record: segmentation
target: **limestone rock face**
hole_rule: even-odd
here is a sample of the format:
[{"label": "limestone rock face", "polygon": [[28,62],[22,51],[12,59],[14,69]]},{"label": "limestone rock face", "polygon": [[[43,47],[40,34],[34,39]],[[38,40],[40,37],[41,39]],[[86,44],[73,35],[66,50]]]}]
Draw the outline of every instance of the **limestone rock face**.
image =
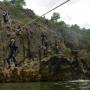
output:
[{"label": "limestone rock face", "polygon": [[79,59],[74,59],[73,61],[66,59],[68,58],[58,56],[54,56],[52,57],[47,61],[43,61],[41,65],[41,75],[42,75],[41,79],[44,80],[68,80],[83,79],[87,79],[90,74],[86,72],[90,72],[87,70],[89,68],[84,68],[86,64],[85,64]]},{"label": "limestone rock face", "polygon": [[63,56],[59,55],[55,55],[50,57],[44,58],[45,59],[41,60],[41,63],[37,61],[34,61],[26,62],[22,65],[20,67],[16,67],[12,66],[9,68],[0,69],[0,82],[23,82],[38,81],[57,81],[62,80],[60,81],[69,80],[85,79],[90,79],[90,70],[88,66],[87,68],[87,64],[85,64],[82,60],[77,58],[72,61]]}]

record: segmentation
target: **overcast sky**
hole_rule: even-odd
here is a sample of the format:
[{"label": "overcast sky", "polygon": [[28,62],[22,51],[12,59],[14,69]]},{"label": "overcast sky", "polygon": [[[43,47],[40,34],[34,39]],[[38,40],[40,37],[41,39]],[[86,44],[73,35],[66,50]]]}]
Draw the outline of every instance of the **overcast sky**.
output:
[{"label": "overcast sky", "polygon": [[[90,0],[71,0],[71,1],[67,3],[61,7],[60,7],[52,12],[45,16],[46,18],[50,19],[50,18],[54,11],[55,12],[59,12],[61,17],[61,20],[65,21],[66,23],[71,25],[74,24],[78,24],[81,28],[85,27],[86,28],[90,28],[90,9],[89,11],[90,7]],[[63,2],[67,0],[25,0],[26,2],[26,7],[32,9],[37,15],[41,15],[48,11],[49,10],[50,10]],[[0,0],[1,1],[3,0]]]},{"label": "overcast sky", "polygon": [[[49,20],[53,12],[59,12],[61,17],[61,20],[65,21],[66,23],[71,25],[72,24],[77,24],[83,28],[83,27],[88,28],[90,28],[90,11],[89,13],[90,5],[90,0],[71,0],[71,1],[59,8],[55,10],[47,15],[46,14],[46,18],[49,18]],[[41,15],[43,14],[54,7],[67,0],[25,0],[28,8],[33,9],[31,10],[35,10],[34,11],[37,15]]]}]

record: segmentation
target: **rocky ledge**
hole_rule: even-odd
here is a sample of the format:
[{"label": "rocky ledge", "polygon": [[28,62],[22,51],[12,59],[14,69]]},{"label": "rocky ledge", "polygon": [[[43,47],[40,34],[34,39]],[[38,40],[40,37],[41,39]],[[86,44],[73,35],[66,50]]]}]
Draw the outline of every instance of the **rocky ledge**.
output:
[{"label": "rocky ledge", "polygon": [[55,81],[62,80],[60,81],[65,80],[69,80],[84,79],[89,79],[90,77],[90,68],[85,61],[85,60],[80,59],[78,58],[68,59],[62,55],[55,55],[53,56],[44,58],[43,60],[39,61],[34,61],[24,60],[27,62],[22,63],[24,64],[18,67],[11,66],[10,68],[1,68],[0,71],[0,82],[23,82],[38,81]]}]

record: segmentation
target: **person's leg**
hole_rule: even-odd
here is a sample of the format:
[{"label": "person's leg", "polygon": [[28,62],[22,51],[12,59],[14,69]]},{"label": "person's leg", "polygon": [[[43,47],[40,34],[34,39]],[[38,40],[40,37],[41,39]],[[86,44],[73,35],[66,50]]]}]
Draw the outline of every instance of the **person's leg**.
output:
[{"label": "person's leg", "polygon": [[45,46],[45,43],[43,38],[42,37],[41,42],[42,46]]},{"label": "person's leg", "polygon": [[4,23],[7,23],[8,21],[5,15],[4,17]]},{"label": "person's leg", "polygon": [[7,62],[9,66],[10,64],[11,54],[7,59]]},{"label": "person's leg", "polygon": [[43,47],[43,39],[41,39],[41,44]]},{"label": "person's leg", "polygon": [[8,66],[7,69],[10,69],[11,65],[10,67],[10,61],[11,57],[10,55],[7,59]]},{"label": "person's leg", "polygon": [[16,66],[17,66],[17,62],[15,56],[13,54],[12,58],[15,65]]}]

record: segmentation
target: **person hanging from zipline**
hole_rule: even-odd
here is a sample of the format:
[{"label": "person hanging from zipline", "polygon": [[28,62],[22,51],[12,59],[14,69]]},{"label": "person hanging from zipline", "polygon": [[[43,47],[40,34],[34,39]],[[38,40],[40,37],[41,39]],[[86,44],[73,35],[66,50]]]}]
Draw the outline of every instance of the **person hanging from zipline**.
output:
[{"label": "person hanging from zipline", "polygon": [[8,47],[10,51],[7,59],[7,62],[10,68],[11,60],[12,60],[15,65],[16,66],[17,66],[16,55],[16,54],[18,47],[16,44],[16,41],[13,37],[10,42],[9,47]]}]

